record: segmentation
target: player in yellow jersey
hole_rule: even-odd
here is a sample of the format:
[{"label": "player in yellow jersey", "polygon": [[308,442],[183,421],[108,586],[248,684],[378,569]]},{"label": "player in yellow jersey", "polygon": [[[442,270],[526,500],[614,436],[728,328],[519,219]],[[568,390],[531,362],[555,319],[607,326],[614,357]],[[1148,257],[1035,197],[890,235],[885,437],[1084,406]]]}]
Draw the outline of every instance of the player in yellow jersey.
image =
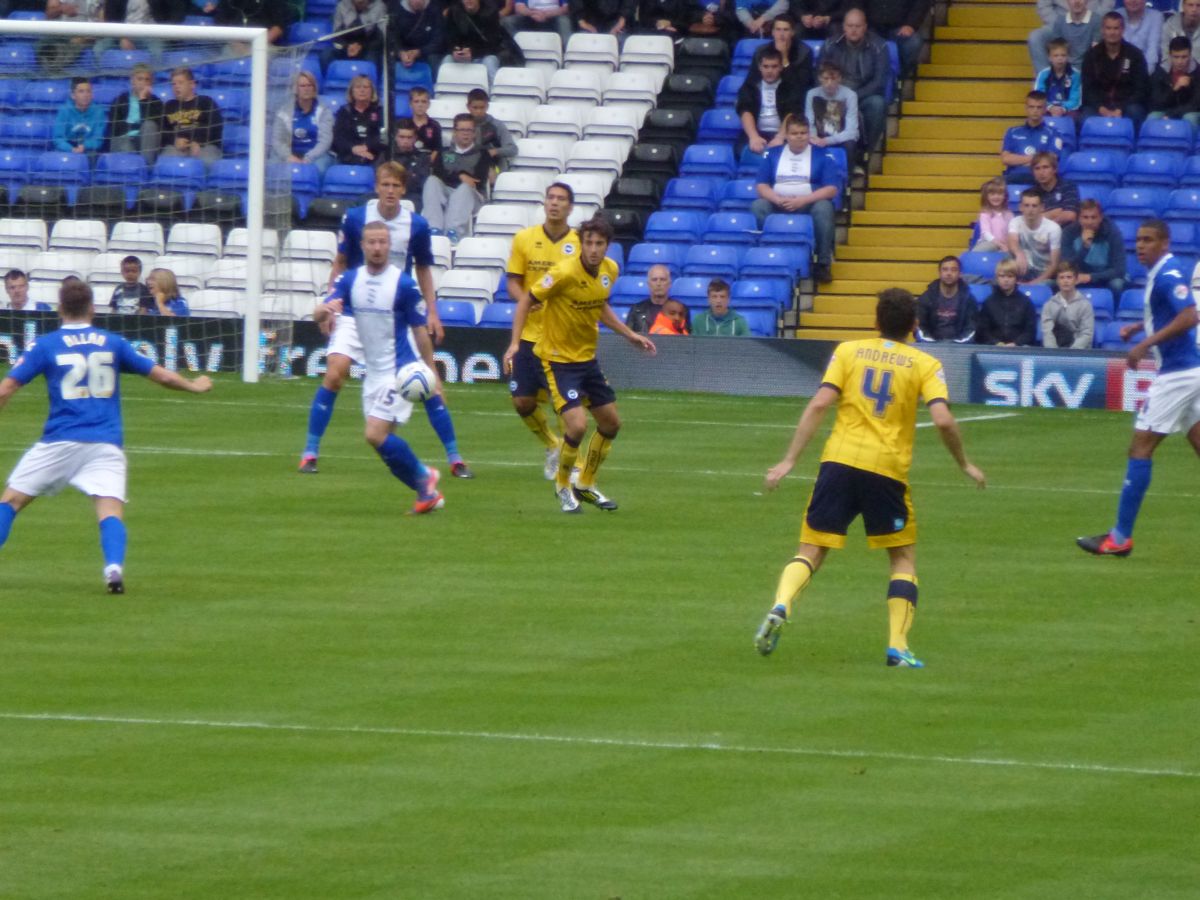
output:
[{"label": "player in yellow jersey", "polygon": [[[519,304],[514,317],[513,339],[504,356],[505,371],[511,371],[519,348],[519,338],[533,303],[542,303],[542,334],[534,349],[540,360],[554,406],[563,419],[564,433],[554,486],[563,512],[574,513],[581,511],[580,500],[610,511],[618,506],[595,487],[595,476],[620,428],[615,395],[595,360],[599,322],[652,354],[657,350],[652,340],[629,329],[614,313],[607,300],[618,273],[617,264],[605,256],[613,234],[612,227],[599,213],[579,228],[581,252],[553,266]],[[584,404],[588,405],[596,424],[577,483],[571,485],[571,471],[588,424]]]},{"label": "player in yellow jersey", "polygon": [[[556,263],[579,253],[579,234],[566,222],[573,208],[574,190],[568,185],[556,182],[547,187],[544,203],[545,223],[523,229],[515,235],[507,268],[507,286],[509,295],[518,303],[529,298],[529,292]],[[511,365],[509,387],[514,408],[528,428],[546,448],[544,475],[547,480],[554,480],[558,467],[560,439],[552,430],[545,412],[539,406],[539,399],[550,394],[541,363],[533,351],[542,334],[542,309],[540,304],[531,304],[522,328],[513,330],[513,342],[519,346]]]},{"label": "player in yellow jersey", "polygon": [[781,574],[774,604],[756,635],[755,646],[763,656],[772,652],[802,590],[819,568],[830,548],[843,548],[849,524],[861,513],[870,547],[889,550],[891,573],[888,590],[889,642],[886,657],[888,666],[923,667],[906,644],[917,601],[915,558],[916,524],[907,479],[911,462],[918,402],[923,399],[943,442],[963,472],[982,489],[986,484],[985,475],[966,458],[956,421],[950,411],[941,362],[905,343],[916,324],[917,305],[911,293],[895,287],[880,293],[875,313],[880,338],[841,343],[835,350],[818,391],[804,410],[784,458],[767,472],[766,488],[773,491],[791,470],[832,406],[838,407],[834,427],[826,443],[802,528],[798,552]]}]

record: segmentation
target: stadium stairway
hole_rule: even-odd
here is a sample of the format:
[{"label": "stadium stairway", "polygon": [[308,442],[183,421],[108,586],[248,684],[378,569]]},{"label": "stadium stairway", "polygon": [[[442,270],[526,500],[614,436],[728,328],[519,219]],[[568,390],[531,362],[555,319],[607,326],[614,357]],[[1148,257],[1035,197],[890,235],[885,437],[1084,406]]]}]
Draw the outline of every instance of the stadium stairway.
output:
[{"label": "stadium stairway", "polygon": [[811,310],[800,314],[796,337],[841,341],[867,336],[873,329],[875,292],[888,286],[900,286],[919,294],[936,275],[936,261],[945,255],[965,252],[979,207],[979,190],[985,180],[1001,173],[999,150],[1005,129],[1023,120],[1023,98],[1033,84],[1026,42],[1029,31],[1040,24],[1034,3],[1009,0],[974,0],[950,4],[946,23],[935,26],[929,61],[920,65],[913,99],[904,102],[896,134],[889,138],[880,173],[871,176],[861,209],[853,210],[845,244],[837,246],[832,283],[819,287]]}]

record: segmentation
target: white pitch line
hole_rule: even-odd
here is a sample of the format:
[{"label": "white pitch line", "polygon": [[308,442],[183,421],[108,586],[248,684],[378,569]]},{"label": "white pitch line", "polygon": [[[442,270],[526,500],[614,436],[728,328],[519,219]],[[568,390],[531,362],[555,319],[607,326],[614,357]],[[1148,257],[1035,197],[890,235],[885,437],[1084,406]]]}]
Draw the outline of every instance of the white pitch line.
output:
[{"label": "white pitch line", "polygon": [[24,713],[0,712],[2,720],[161,727],[194,728],[323,734],[362,734],[366,735],[588,746],[600,746],[639,750],[714,752],[744,755],[775,755],[846,759],[858,759],[974,766],[1184,779],[1200,779],[1200,772],[1176,769],[1082,763],[900,753],[891,751],[853,750],[760,746],[706,742],[647,740],[526,733],[367,726],[326,726],[286,723],[192,719],[162,719],[126,716],[99,716],[63,713]]}]

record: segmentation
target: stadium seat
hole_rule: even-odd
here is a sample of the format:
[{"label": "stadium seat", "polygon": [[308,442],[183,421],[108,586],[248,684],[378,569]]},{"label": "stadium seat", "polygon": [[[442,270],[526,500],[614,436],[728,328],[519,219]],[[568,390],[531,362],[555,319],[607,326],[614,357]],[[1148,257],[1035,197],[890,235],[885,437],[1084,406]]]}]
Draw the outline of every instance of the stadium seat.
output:
[{"label": "stadium seat", "polygon": [[747,146],[742,149],[739,157],[737,174],[739,178],[756,178],[762,163],[765,158],[765,154],[756,153]]},{"label": "stadium seat", "polygon": [[708,110],[702,114],[698,127],[697,140],[704,143],[735,143],[745,137],[739,116],[732,108],[718,108]]},{"label": "stadium seat", "polygon": [[166,254],[195,255],[215,259],[222,255],[222,237],[220,228],[214,224],[186,223],[177,223],[172,225],[168,234],[166,246]]},{"label": "stadium seat", "polygon": [[473,229],[474,236],[499,236],[512,237],[519,231],[531,224],[529,214],[531,207],[521,204],[489,203],[481,208],[476,216]]},{"label": "stadium seat", "polygon": [[623,170],[623,177],[639,177],[652,179],[659,184],[659,193],[669,179],[678,175],[678,153],[673,145],[667,144],[648,144],[643,141],[635,144]]},{"label": "stadium seat", "polygon": [[288,45],[315,44],[321,38],[329,35],[330,29],[328,21],[309,20],[293,22],[288,30],[287,41]]},{"label": "stadium seat", "polygon": [[1078,149],[1078,141],[1075,123],[1070,117],[1059,117],[1047,116],[1042,121],[1056,132],[1062,142],[1062,151],[1061,156],[1069,155]]},{"label": "stadium seat", "polygon": [[[656,181],[649,178],[626,176],[616,180],[605,202],[606,208],[619,208],[631,210],[642,216],[643,220],[660,207],[661,185]],[[637,235],[640,239],[641,232]]]},{"label": "stadium seat", "polygon": [[477,319],[477,308],[474,302],[466,300],[454,300],[438,299],[437,304],[439,316],[443,324],[453,326],[466,326],[475,327]]},{"label": "stadium seat", "polygon": [[587,107],[600,105],[607,79],[604,75],[595,71],[586,71],[578,69],[562,69],[551,74],[547,93],[547,103],[554,105],[569,105]]},{"label": "stadium seat", "polygon": [[[136,255],[141,263],[143,275],[147,274],[155,265],[157,256],[149,253],[132,254],[125,252],[115,252],[111,250],[97,254],[92,260],[91,268],[87,279],[94,289],[117,285],[125,281],[120,270],[122,260],[129,255]],[[97,300],[104,301],[102,297]]]},{"label": "stadium seat", "polygon": [[7,41],[0,45],[0,73],[7,77],[13,75],[26,75],[36,70],[38,65],[32,44],[15,41]]},{"label": "stadium seat", "polygon": [[716,206],[720,180],[706,177],[689,177],[685,178],[673,178],[668,183],[662,197],[662,208],[676,210],[699,210],[707,213],[713,211]]},{"label": "stadium seat", "polygon": [[645,225],[645,216],[637,209],[626,209],[605,204],[604,215],[614,229],[614,239],[626,250],[641,239]]},{"label": "stadium seat", "polygon": [[29,263],[28,275],[31,280],[45,280],[60,281],[70,275],[86,281],[91,269],[92,261],[97,254],[93,252],[76,250],[69,251],[59,250],[40,251]]},{"label": "stadium seat", "polygon": [[688,110],[698,119],[705,109],[712,107],[715,98],[711,80],[708,76],[697,74],[682,74],[677,72],[667,78],[664,88],[658,96],[658,106],[665,108]]},{"label": "stadium seat", "polygon": [[313,194],[354,199],[360,198],[374,191],[375,176],[373,168],[369,166],[341,165],[331,165],[324,174],[319,190],[313,186]]},{"label": "stadium seat", "polygon": [[69,214],[66,189],[56,185],[29,184],[22,187],[11,203],[10,212],[14,217],[53,221]]},{"label": "stadium seat", "polygon": [[1173,188],[1177,185],[1183,165],[1183,159],[1178,153],[1157,151],[1139,151],[1129,157],[1121,184],[1126,187],[1143,186],[1155,186],[1167,188]]},{"label": "stadium seat", "polygon": [[446,59],[439,67],[435,84],[435,92],[439,97],[456,96],[464,96],[474,89],[488,90],[488,75],[486,67],[481,64],[467,63],[457,63]]},{"label": "stadium seat", "polygon": [[[1188,187],[1196,187],[1200,188],[1200,155],[1186,157],[1179,179],[1179,185],[1181,188]],[[0,130],[0,134],[4,133]]]},{"label": "stadium seat", "polygon": [[644,299],[649,295],[649,290],[644,273],[642,274],[624,274],[618,277],[614,282],[610,296],[610,303],[614,305],[631,305]]},{"label": "stadium seat", "polygon": [[1157,218],[1168,208],[1170,194],[1166,188],[1156,187],[1120,187],[1111,191],[1108,202],[1104,207],[1105,214],[1114,217],[1126,217]]},{"label": "stadium seat", "polygon": [[334,230],[338,229],[346,212],[356,204],[355,200],[337,197],[319,196],[310,201],[303,222],[305,228]]},{"label": "stadium seat", "polygon": [[778,332],[778,321],[776,315],[768,311],[751,309],[738,311],[746,318],[748,326],[752,335],[758,337],[776,337]]},{"label": "stadium seat", "polygon": [[1127,322],[1117,321],[1097,323],[1094,344],[1102,349],[1108,350],[1127,351],[1134,346],[1134,342],[1122,340],[1120,333],[1122,327]]},{"label": "stadium seat", "polygon": [[1039,312],[1052,295],[1053,292],[1050,286],[1046,284],[1035,284],[1031,285],[1018,285],[1018,290],[1027,295],[1032,303]]},{"label": "stadium seat", "polygon": [[2,218],[0,222],[0,246],[8,248],[22,248],[38,251],[43,251],[47,249],[48,241],[48,231],[46,222],[40,219]]},{"label": "stadium seat", "polygon": [[561,67],[563,60],[563,49],[561,40],[556,33],[550,32],[522,31],[513,36],[521,49],[528,66],[549,71],[556,70]]},{"label": "stadium seat", "polygon": [[288,232],[283,242],[280,259],[284,261],[316,261],[332,264],[337,253],[337,236],[330,231],[294,229]]},{"label": "stadium seat", "polygon": [[811,249],[803,245],[793,245],[761,246],[748,249],[742,259],[738,279],[764,279],[777,284],[790,296],[796,278],[808,278],[811,273]]},{"label": "stadium seat", "polygon": [[648,220],[644,237],[647,242],[667,242],[694,243],[699,241],[704,230],[706,217],[702,212],[662,210],[651,215]]},{"label": "stadium seat", "polygon": [[1122,292],[1116,312],[1116,319],[1123,322],[1130,321],[1144,321],[1144,289],[1128,289]]},{"label": "stadium seat", "polygon": [[554,105],[548,103],[537,106],[530,116],[526,132],[526,138],[556,138],[562,140],[578,140],[582,135],[582,117],[579,107],[567,105]]},{"label": "stadium seat", "polygon": [[1127,153],[1132,151],[1135,140],[1134,122],[1130,119],[1099,116],[1092,116],[1083,120],[1079,130],[1079,146],[1081,150],[1111,149]]},{"label": "stadium seat", "polygon": [[322,292],[329,281],[330,264],[312,260],[285,260],[266,270],[264,278],[264,290],[279,293],[308,293],[314,296]]},{"label": "stadium seat", "polygon": [[125,190],[115,186],[93,184],[79,188],[73,213],[80,218],[103,220],[107,223],[117,221],[125,216],[129,205]]},{"label": "stadium seat", "polygon": [[735,108],[737,96],[745,79],[745,75],[741,74],[724,75],[718,84],[715,101],[717,108]]},{"label": "stadium seat", "polygon": [[637,71],[643,69],[649,69],[665,77],[670,74],[674,67],[674,42],[671,36],[659,34],[653,35],[632,35],[626,38],[620,52],[619,67],[621,71]]},{"label": "stadium seat", "polygon": [[756,180],[752,179],[738,179],[724,183],[718,205],[718,209],[734,211],[748,211],[751,205],[758,197]]},{"label": "stadium seat", "polygon": [[684,249],[683,245],[652,242],[646,242],[635,245],[629,252],[626,263],[626,275],[645,275],[653,265],[666,265],[674,278],[681,271]]},{"label": "stadium seat", "polygon": [[591,33],[579,31],[571,35],[566,47],[563,58],[563,64],[566,69],[579,69],[610,73],[617,70],[620,59],[618,40],[614,35],[605,33]]},{"label": "stadium seat", "polygon": [[429,65],[423,62],[414,62],[410,67],[398,62],[394,65],[392,87],[394,91],[407,94],[415,87],[423,87],[432,93],[434,86],[434,80],[432,71]]},{"label": "stadium seat", "polygon": [[48,246],[50,250],[84,250],[98,253],[106,251],[108,240],[107,229],[104,222],[99,220],[85,220],[63,219],[54,223],[51,229]]},{"label": "stadium seat", "polygon": [[70,99],[70,80],[62,79],[60,80],[32,80],[25,82],[20,101],[21,108],[27,113],[41,112],[46,113],[54,113]]},{"label": "stadium seat", "polygon": [[692,310],[706,309],[708,305],[707,300],[708,284],[712,279],[708,276],[685,276],[673,279],[670,292],[671,297],[681,301]]},{"label": "stadium seat", "polygon": [[798,245],[808,247],[810,253],[814,242],[813,229],[811,216],[788,213],[772,213],[764,222],[759,244],[766,246]]},{"label": "stadium seat", "polygon": [[1194,136],[1194,129],[1190,123],[1182,119],[1161,118],[1163,119],[1148,119],[1142,123],[1137,142],[1137,151],[1152,151],[1173,152],[1181,156],[1188,156],[1192,151]]},{"label": "stadium seat", "polygon": [[206,274],[205,283],[205,289],[244,289],[248,275],[248,260],[243,256],[233,256],[219,259],[214,262]]},{"label": "stadium seat", "polygon": [[674,73],[679,74],[704,76],[714,83],[722,76],[730,71],[730,49],[727,43],[719,38],[699,37],[685,37],[676,48]]},{"label": "stadium seat", "polygon": [[505,270],[511,250],[511,240],[504,237],[490,237],[475,236],[462,239],[454,250],[454,268],[476,268]]},{"label": "stadium seat", "polygon": [[[244,227],[238,227],[230,230],[226,238],[222,258],[229,258],[244,257],[248,255],[248,230]],[[265,262],[273,263],[278,260],[280,253],[280,244],[279,233],[274,229],[265,229],[260,232],[261,238],[262,256]]]},{"label": "stadium seat", "polygon": [[583,138],[587,140],[595,139],[620,140],[625,144],[625,152],[622,159],[628,156],[629,148],[638,140],[640,127],[644,117],[632,106],[600,106],[592,110],[583,127]]},{"label": "stadium seat", "polygon": [[1104,149],[1079,150],[1068,157],[1061,171],[1062,179],[1081,185],[1086,183],[1102,185],[1111,188],[1117,185],[1125,167],[1125,159],[1122,154]]},{"label": "stadium seat", "polygon": [[614,180],[620,176],[629,148],[625,143],[613,140],[581,140],[570,146],[566,160],[566,172],[600,172],[610,174]]},{"label": "stadium seat", "polygon": [[497,202],[535,204],[540,206],[543,202],[546,189],[555,178],[550,172],[501,172],[497,177],[492,192],[492,201]]},{"label": "stadium seat", "polygon": [[726,211],[711,213],[706,220],[702,239],[707,243],[731,244],[745,247],[755,244],[758,239],[757,219],[748,212]]},{"label": "stadium seat", "polygon": [[211,316],[230,317],[243,315],[246,305],[246,296],[244,290],[232,289],[203,289],[194,292],[187,298],[190,314],[194,316]]},{"label": "stadium seat", "polygon": [[250,96],[248,87],[228,85],[216,87],[208,91],[208,95],[219,108],[224,124],[230,126],[246,123],[249,118]]},{"label": "stadium seat", "polygon": [[163,255],[156,260],[156,267],[166,268],[172,271],[180,288],[184,290],[198,290],[205,286],[204,282],[214,265],[213,261],[208,258],[197,256]]},{"label": "stadium seat", "polygon": [[646,114],[644,123],[638,138],[639,142],[652,145],[669,145],[675,148],[676,154],[681,154],[694,139],[696,131],[696,115],[690,110],[659,107]]},{"label": "stadium seat", "polygon": [[37,156],[36,152],[24,149],[8,148],[0,148],[0,184],[7,189],[9,196],[15,195],[24,184],[28,183],[30,170]]},{"label": "stadium seat", "polygon": [[1107,204],[1112,188],[1106,185],[1091,183],[1078,184],[1080,200],[1091,199],[1095,200],[1103,206]]},{"label": "stadium seat", "polygon": [[738,248],[732,245],[698,244],[688,247],[684,258],[683,273],[685,277],[698,276],[722,278],[731,281],[736,277],[739,265]]},{"label": "stadium seat", "polygon": [[91,182],[90,166],[86,154],[81,154],[50,150],[39,155],[30,170],[30,183],[63,186],[67,191],[69,201],[73,206],[78,188]]},{"label": "stadium seat", "polygon": [[996,251],[970,251],[959,255],[962,276],[970,276],[990,282],[994,278],[996,265],[1008,257],[1007,253]]},{"label": "stadium seat", "polygon": [[723,144],[695,144],[685,150],[680,168],[680,175],[708,175],[732,179],[736,175],[737,167],[732,148]]},{"label": "stadium seat", "polygon": [[539,104],[545,103],[548,78],[543,69],[531,67],[502,67],[497,73],[493,84],[492,99],[507,99],[534,100]]},{"label": "stadium seat", "polygon": [[444,273],[437,290],[439,306],[443,300],[461,300],[491,303],[496,290],[497,282],[494,271],[485,269],[452,269]]},{"label": "stadium seat", "polygon": [[108,243],[108,251],[140,254],[145,253],[160,257],[165,251],[164,232],[162,226],[155,222],[135,222],[129,221],[115,223]]},{"label": "stadium seat", "polygon": [[51,144],[54,123],[53,116],[41,114],[0,115],[0,144],[9,148],[20,148],[39,151],[48,149]]},{"label": "stadium seat", "polygon": [[575,204],[577,209],[582,206],[588,206],[601,207],[615,179],[610,173],[602,173],[594,172],[566,172],[555,180],[571,187],[575,196]]},{"label": "stadium seat", "polygon": [[1176,255],[1184,254],[1190,256],[1200,256],[1200,223],[1193,221],[1175,221],[1170,224],[1171,236],[1171,250]]},{"label": "stadium seat", "polygon": [[756,276],[739,275],[738,280],[732,285],[731,304],[734,308],[751,307],[761,308],[766,305],[773,305],[776,310],[782,310],[791,300],[791,284],[785,284],[780,278],[764,278]]},{"label": "stadium seat", "polygon": [[642,117],[652,110],[659,101],[659,82],[656,74],[643,70],[631,69],[613,73],[605,79],[602,92],[602,106],[633,107]]},{"label": "stadium seat", "polygon": [[483,306],[477,326],[490,328],[511,329],[517,305],[511,302],[494,302]]},{"label": "stadium seat", "polygon": [[1079,291],[1089,299],[1094,311],[1094,318],[1096,323],[1111,321],[1115,313],[1113,296],[1110,291],[1106,289],[1083,286]]},{"label": "stadium seat", "polygon": [[353,78],[364,75],[370,79],[373,85],[379,86],[378,72],[375,63],[364,60],[336,59],[331,62],[325,72],[325,80],[321,91],[325,93],[345,93]]}]

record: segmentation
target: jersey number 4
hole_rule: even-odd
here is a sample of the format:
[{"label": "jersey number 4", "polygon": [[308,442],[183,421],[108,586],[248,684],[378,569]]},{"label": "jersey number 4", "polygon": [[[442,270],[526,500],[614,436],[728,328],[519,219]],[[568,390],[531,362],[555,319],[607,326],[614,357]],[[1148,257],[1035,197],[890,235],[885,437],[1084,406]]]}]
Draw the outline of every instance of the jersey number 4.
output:
[{"label": "jersey number 4", "polygon": [[73,400],[111,397],[115,391],[117,380],[113,364],[113,354],[109,352],[98,352],[88,355],[73,353],[56,355],[56,365],[70,367],[70,371],[64,375],[61,384],[61,392],[63,400]]},{"label": "jersey number 4", "polygon": [[888,406],[895,397],[892,387],[893,372],[889,370],[878,370],[872,367],[867,367],[864,371],[862,390],[862,394],[867,398],[874,401],[874,416],[882,418],[885,414]]}]

